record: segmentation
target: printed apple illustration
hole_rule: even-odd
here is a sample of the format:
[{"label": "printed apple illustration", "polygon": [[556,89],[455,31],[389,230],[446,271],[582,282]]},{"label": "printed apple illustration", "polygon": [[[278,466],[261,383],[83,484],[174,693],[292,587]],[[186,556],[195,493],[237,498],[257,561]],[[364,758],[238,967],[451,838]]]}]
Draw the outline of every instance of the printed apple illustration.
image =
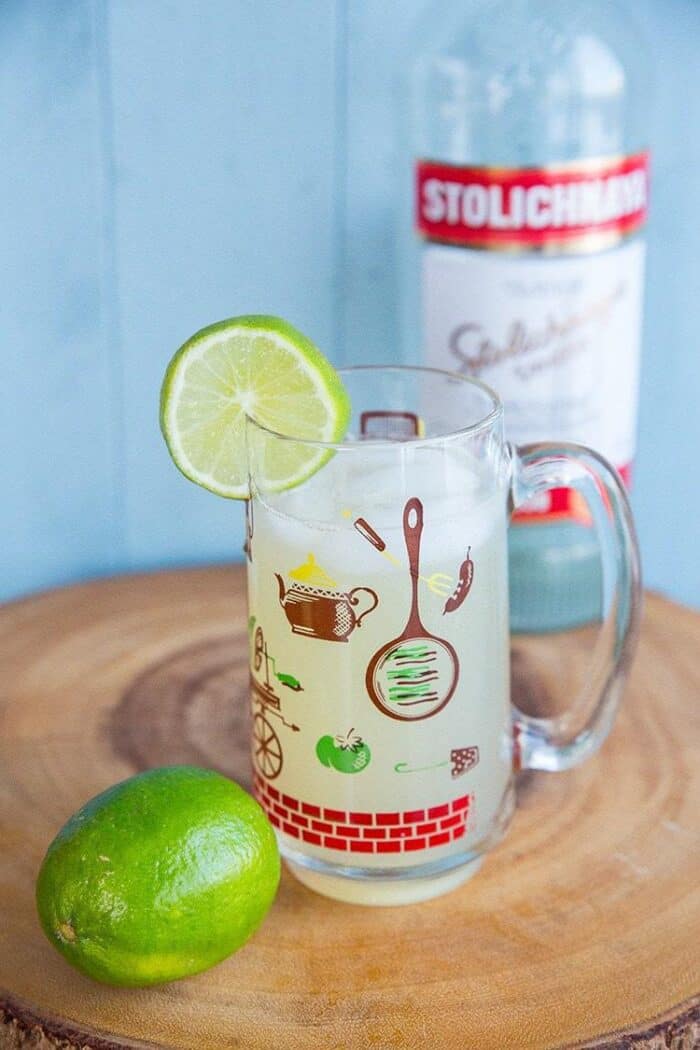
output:
[{"label": "printed apple illustration", "polygon": [[316,753],[319,760],[326,767],[335,769],[339,772],[351,774],[361,772],[370,763],[371,753],[369,747],[362,739],[360,735],[352,729],[345,734],[339,734],[334,737],[327,735],[320,738],[316,746]]}]

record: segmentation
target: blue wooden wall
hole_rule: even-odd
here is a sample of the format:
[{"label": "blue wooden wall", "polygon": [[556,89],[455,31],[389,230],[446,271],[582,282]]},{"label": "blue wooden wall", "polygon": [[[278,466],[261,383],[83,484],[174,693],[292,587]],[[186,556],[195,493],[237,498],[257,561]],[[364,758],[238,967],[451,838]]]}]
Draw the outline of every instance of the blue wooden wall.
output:
[{"label": "blue wooden wall", "polygon": [[[395,188],[393,83],[408,29],[426,5],[424,0],[201,0],[5,0],[0,6],[0,332],[0,444],[4,473],[1,501],[0,598],[97,574],[239,556],[243,511],[185,482],[171,465],[157,429],[157,393],[165,363],[178,344],[204,322],[239,312],[263,311],[285,314],[336,357],[391,354],[393,293],[392,224]],[[694,541],[700,503],[696,466],[700,445],[700,253],[698,243],[700,204],[700,5],[694,0],[638,0],[634,8],[651,36],[657,60],[657,102],[652,125],[655,162],[639,457],[635,498],[648,584],[700,606],[700,561]]]}]

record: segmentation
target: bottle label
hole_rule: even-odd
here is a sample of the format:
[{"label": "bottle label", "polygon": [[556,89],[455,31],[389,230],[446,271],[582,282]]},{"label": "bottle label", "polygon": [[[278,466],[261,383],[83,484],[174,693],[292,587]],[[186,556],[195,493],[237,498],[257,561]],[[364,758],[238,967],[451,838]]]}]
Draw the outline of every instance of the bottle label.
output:
[{"label": "bottle label", "polygon": [[422,160],[416,165],[416,220],[419,233],[429,240],[467,247],[522,251],[595,251],[612,245],[643,226],[647,211],[649,154],[644,152],[629,157],[593,160],[552,167],[518,169],[468,166],[462,167]]},{"label": "bottle label", "polygon": [[[507,438],[518,444],[548,440],[581,442],[597,449],[615,464],[629,483],[634,452],[645,244],[639,237],[630,238],[646,217],[647,156],[643,153],[626,161],[584,163],[575,168],[513,170],[453,167],[422,162],[417,165],[418,229],[427,238],[422,257],[423,328],[426,358],[430,365],[478,377],[496,389],[504,404]],[[546,494],[516,513],[519,523],[566,519],[589,523],[588,510],[577,492],[563,488]],[[572,187],[567,195],[557,187]],[[597,182],[596,192],[585,188]]]}]

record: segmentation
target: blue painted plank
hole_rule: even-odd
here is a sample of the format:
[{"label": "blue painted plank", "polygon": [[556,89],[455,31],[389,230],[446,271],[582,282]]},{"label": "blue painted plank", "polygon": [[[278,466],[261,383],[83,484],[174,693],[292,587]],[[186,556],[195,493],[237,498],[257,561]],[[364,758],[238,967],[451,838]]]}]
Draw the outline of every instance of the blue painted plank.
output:
[{"label": "blue painted plank", "polygon": [[634,497],[647,585],[700,608],[700,558],[695,537],[700,516],[700,489],[697,466],[700,449],[700,355],[697,348],[700,323],[700,254],[698,247],[700,200],[700,98],[697,55],[700,44],[700,6],[693,0],[644,0],[636,10],[654,44],[656,97],[652,115],[653,174],[648,266],[646,327],[640,397],[639,452]]},{"label": "blue painted plank", "polygon": [[3,450],[2,541],[0,545],[0,597],[6,598],[31,589],[110,570],[116,562],[120,543],[119,523],[114,516],[114,470],[109,356],[102,329],[102,178],[99,119],[99,92],[93,7],[87,0],[49,0],[41,4],[5,3],[0,6],[0,136],[3,163],[0,167],[0,320],[3,344],[0,360],[0,446]]},{"label": "blue painted plank", "polygon": [[397,321],[397,270],[401,263],[397,241],[397,227],[405,194],[410,194],[410,174],[402,171],[405,161],[401,133],[406,134],[407,103],[402,96],[406,85],[405,58],[416,38],[416,29],[428,6],[425,0],[407,0],[392,8],[390,17],[386,5],[378,0],[354,0],[346,5],[346,30],[345,149],[343,169],[342,230],[338,248],[342,262],[343,286],[339,304],[340,330],[338,342],[342,359],[347,363],[367,362],[382,363],[400,358]]},{"label": "blue painted plank", "polygon": [[227,558],[241,554],[243,509],[191,486],[172,466],[157,429],[158,388],[167,361],[179,344],[203,324],[238,313],[269,312],[286,316],[332,352],[334,267],[336,29],[334,4],[323,0],[295,0],[277,5],[214,0],[198,6],[182,0],[154,5],[124,0],[110,5],[109,37],[116,165],[116,247],[119,317],[122,345],[126,463],[125,504],[128,563],[142,565]]}]

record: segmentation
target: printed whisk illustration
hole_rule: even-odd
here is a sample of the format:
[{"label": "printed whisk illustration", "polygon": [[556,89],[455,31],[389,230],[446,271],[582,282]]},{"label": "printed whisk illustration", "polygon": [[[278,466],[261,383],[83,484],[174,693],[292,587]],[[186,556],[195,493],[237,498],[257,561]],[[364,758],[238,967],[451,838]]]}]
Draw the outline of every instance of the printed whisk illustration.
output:
[{"label": "printed whisk illustration", "polygon": [[376,707],[391,718],[407,721],[428,718],[438,713],[450,700],[455,690],[459,674],[459,661],[456,651],[448,641],[430,634],[422,623],[419,607],[418,584],[420,577],[420,548],[423,529],[423,504],[415,496],[406,503],[403,516],[403,529],[409,561],[412,593],[411,606],[407,623],[401,635],[382,646],[371,659],[366,672],[366,689]]}]

